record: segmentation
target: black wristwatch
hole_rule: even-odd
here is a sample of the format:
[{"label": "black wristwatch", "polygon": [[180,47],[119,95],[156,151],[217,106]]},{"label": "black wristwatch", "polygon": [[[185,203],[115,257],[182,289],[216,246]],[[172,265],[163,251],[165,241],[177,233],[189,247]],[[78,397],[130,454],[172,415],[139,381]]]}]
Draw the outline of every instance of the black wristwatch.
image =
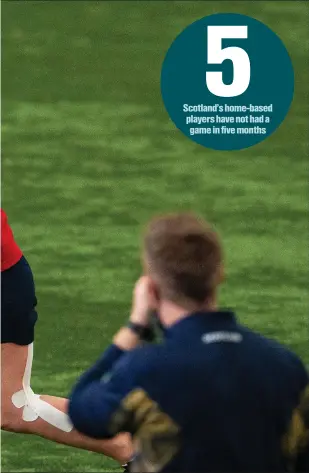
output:
[{"label": "black wristwatch", "polygon": [[141,340],[148,342],[152,342],[155,338],[155,334],[153,328],[149,326],[145,326],[140,324],[129,321],[127,325],[127,327],[133,331]]}]

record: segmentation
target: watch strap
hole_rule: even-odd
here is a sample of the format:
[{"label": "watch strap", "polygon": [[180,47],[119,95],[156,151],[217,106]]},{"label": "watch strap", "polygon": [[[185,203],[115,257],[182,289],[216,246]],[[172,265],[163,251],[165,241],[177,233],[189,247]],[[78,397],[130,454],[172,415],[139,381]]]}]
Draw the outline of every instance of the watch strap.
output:
[{"label": "watch strap", "polygon": [[141,340],[145,341],[150,342],[154,340],[155,336],[154,330],[151,327],[129,321],[127,325],[127,329],[128,328],[134,332]]}]

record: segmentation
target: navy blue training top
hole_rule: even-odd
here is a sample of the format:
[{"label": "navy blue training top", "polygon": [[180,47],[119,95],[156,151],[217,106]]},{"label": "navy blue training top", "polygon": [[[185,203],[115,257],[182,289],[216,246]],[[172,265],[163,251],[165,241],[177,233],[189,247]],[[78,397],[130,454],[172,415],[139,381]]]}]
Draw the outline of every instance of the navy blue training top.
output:
[{"label": "navy blue training top", "polygon": [[82,433],[95,438],[109,438],[120,432],[130,432],[133,436],[136,454],[131,471],[196,472],[258,472],[309,471],[309,382],[307,373],[302,363],[296,355],[278,343],[252,331],[238,323],[233,313],[229,311],[218,311],[192,314],[166,330],[163,342],[157,345],[148,345],[125,353],[114,345],[110,346],[96,364],[81,377],[72,392],[69,404],[69,415],[76,429]]}]

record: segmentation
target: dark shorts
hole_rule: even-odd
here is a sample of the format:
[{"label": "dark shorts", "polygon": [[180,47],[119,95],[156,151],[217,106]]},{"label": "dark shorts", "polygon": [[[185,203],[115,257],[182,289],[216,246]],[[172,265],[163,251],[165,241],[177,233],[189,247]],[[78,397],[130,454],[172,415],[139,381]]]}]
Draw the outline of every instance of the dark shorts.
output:
[{"label": "dark shorts", "polygon": [[34,338],[34,327],[38,317],[35,308],[37,304],[34,281],[32,271],[25,257],[22,257],[20,261],[10,268],[1,273],[1,343],[14,343],[20,345],[27,345],[33,342]]}]

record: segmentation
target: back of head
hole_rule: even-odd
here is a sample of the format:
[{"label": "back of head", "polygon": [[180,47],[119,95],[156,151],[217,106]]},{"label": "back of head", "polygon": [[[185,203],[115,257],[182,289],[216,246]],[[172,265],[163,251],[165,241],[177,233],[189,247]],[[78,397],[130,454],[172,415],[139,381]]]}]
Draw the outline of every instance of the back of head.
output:
[{"label": "back of head", "polygon": [[222,268],[222,255],[221,246],[217,235],[208,223],[192,214],[181,213],[167,215],[155,218],[150,223],[147,228],[144,240],[144,260],[146,271],[156,283],[161,299],[169,300],[184,307],[192,307],[192,305],[201,305],[213,296],[216,286],[221,282]]}]

